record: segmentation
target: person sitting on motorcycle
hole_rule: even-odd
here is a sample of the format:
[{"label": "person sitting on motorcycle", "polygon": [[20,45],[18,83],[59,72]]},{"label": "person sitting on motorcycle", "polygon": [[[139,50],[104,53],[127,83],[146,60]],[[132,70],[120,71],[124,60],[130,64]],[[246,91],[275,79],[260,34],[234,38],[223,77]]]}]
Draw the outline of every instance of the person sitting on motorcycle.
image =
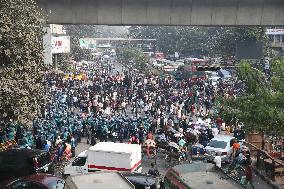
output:
[{"label": "person sitting on motorcycle", "polygon": [[186,140],[185,142],[184,137],[181,137],[179,141],[178,142],[178,143],[181,149],[182,148],[183,148],[186,143]]},{"label": "person sitting on motorcycle", "polygon": [[187,157],[186,156],[187,149],[186,144],[186,140],[185,142],[184,137],[181,137],[178,143],[180,148],[181,156],[182,159],[185,160],[186,160]]}]

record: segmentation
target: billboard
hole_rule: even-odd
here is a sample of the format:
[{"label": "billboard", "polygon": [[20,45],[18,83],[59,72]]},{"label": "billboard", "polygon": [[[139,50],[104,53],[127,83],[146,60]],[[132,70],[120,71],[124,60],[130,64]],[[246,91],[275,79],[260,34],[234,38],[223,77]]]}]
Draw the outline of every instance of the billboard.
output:
[{"label": "billboard", "polygon": [[52,36],[51,39],[51,50],[52,54],[71,53],[70,52],[70,36]]},{"label": "billboard", "polygon": [[239,59],[261,59],[263,56],[263,44],[262,42],[248,41],[245,41],[241,42],[237,42],[236,47],[236,58]]},{"label": "billboard", "polygon": [[96,49],[97,47],[97,41],[95,39],[91,38],[81,38],[80,40],[79,38],[80,47],[86,49]]},{"label": "billboard", "polygon": [[284,29],[267,29],[266,32],[267,35],[284,35]]}]

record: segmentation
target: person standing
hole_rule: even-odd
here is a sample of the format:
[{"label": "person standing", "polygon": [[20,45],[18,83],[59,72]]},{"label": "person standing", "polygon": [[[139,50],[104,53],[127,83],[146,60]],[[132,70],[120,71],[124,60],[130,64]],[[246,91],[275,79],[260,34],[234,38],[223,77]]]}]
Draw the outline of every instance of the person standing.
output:
[{"label": "person standing", "polygon": [[155,167],[154,163],[151,163],[151,168],[149,169],[148,174],[153,176],[156,177],[160,175],[158,170],[156,166]]},{"label": "person standing", "polygon": [[75,157],[75,149],[77,145],[76,142],[76,140],[72,134],[71,139],[71,143],[70,141],[71,147],[71,151],[72,157]]},{"label": "person standing", "polygon": [[251,163],[252,162],[248,162],[248,165],[247,163],[245,174],[246,172],[246,179],[247,187],[249,183],[251,186],[251,188],[255,189],[254,185],[253,184],[253,169]]}]

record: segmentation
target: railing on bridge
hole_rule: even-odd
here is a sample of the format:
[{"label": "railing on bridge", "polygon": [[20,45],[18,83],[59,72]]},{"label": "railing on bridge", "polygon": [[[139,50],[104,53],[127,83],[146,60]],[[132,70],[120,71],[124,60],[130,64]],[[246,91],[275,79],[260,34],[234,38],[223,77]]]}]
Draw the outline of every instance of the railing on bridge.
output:
[{"label": "railing on bridge", "polygon": [[282,182],[281,180],[283,179],[284,173],[284,162],[281,160],[273,157],[265,151],[258,148],[254,145],[250,143],[246,142],[243,143],[250,149],[251,156],[253,160],[256,160],[256,164],[255,165],[258,171],[261,175],[270,179],[274,182],[279,183],[279,181]]}]

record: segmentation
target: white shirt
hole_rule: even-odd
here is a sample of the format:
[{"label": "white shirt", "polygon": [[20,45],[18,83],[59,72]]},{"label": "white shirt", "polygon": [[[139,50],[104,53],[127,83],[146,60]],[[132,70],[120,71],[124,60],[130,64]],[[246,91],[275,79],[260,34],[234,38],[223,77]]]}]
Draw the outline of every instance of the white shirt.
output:
[{"label": "white shirt", "polygon": [[215,156],[214,160],[213,161],[216,165],[217,167],[221,168],[221,164],[222,160],[221,161],[221,156]]}]

